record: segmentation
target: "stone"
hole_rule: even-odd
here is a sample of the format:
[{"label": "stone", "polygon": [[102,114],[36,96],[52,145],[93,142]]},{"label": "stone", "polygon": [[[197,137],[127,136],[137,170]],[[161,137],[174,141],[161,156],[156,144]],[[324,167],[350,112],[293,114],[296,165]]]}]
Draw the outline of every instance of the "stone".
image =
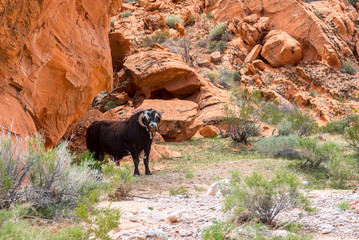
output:
[{"label": "stone", "polygon": [[273,30],[268,33],[264,40],[265,42],[261,52],[261,56],[267,60],[271,65],[275,67],[279,67],[287,65],[297,65],[302,58],[302,53],[301,44],[289,35],[287,33],[277,30]]},{"label": "stone", "polygon": [[44,136],[46,146],[51,147],[57,144],[65,133],[70,124],[77,121],[87,110],[96,94],[102,90],[112,88],[112,74],[111,51],[108,36],[110,29],[110,16],[115,14],[123,2],[118,0],[80,1],[76,4],[75,1],[63,2],[59,0],[47,1],[30,0],[26,2],[15,0],[1,3],[2,18],[0,28],[0,50],[1,54],[0,67],[0,81],[2,86],[0,96],[0,120],[4,130],[10,129],[15,134],[22,136],[35,134],[40,131]]},{"label": "stone", "polygon": [[252,48],[252,49],[248,55],[246,57],[244,61],[245,63],[252,62],[257,58],[262,48],[262,45],[259,45],[259,44]]},{"label": "stone", "polygon": [[188,235],[186,231],[182,229],[179,231],[180,236],[182,237],[186,237]]},{"label": "stone", "polygon": [[207,125],[206,126],[199,130],[199,132],[202,136],[211,138],[215,137],[215,136],[220,134],[220,130],[215,126]]},{"label": "stone", "polygon": [[261,60],[254,60],[252,63],[255,68],[263,71],[266,69],[265,63]]},{"label": "stone", "polygon": [[171,223],[175,223],[183,221],[182,220],[182,213],[180,212],[174,212],[170,214],[167,218]]},{"label": "stone", "polygon": [[218,51],[216,51],[210,54],[210,58],[212,63],[217,63],[221,61],[221,53]]}]

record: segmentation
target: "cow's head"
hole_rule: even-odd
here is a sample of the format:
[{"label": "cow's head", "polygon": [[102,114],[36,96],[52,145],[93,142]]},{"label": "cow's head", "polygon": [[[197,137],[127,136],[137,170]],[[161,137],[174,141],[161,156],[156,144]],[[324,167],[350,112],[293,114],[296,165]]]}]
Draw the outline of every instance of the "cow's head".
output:
[{"label": "cow's head", "polygon": [[146,128],[147,130],[148,131],[152,133],[156,132],[158,129],[158,125],[157,125],[160,121],[162,117],[161,113],[153,109],[148,109],[144,111],[141,113],[138,119],[138,121],[141,126]]}]

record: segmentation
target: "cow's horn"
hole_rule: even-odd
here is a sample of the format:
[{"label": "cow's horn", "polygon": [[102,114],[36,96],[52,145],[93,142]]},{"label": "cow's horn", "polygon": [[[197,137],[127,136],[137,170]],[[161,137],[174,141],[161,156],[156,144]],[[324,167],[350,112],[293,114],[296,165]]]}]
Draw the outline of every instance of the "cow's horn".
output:
[{"label": "cow's horn", "polygon": [[162,114],[159,112],[157,112],[160,118],[161,121],[162,118]]},{"label": "cow's horn", "polygon": [[138,119],[138,121],[140,125],[140,126],[145,127],[146,127],[143,122],[142,119],[143,121],[144,113],[141,113]]}]

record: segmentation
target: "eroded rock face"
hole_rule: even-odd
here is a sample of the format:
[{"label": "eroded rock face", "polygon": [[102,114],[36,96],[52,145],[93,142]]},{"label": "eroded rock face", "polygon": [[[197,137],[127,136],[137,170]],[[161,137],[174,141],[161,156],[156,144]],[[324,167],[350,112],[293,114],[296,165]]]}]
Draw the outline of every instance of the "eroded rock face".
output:
[{"label": "eroded rock face", "polygon": [[65,2],[57,0],[50,0],[40,1],[0,0],[0,85],[1,89],[0,96],[0,120],[3,127],[8,128],[13,121],[12,131],[16,134],[27,135],[39,131],[43,133],[48,146],[56,144],[65,132],[70,123],[78,119],[87,109],[93,98],[100,90],[112,88],[112,81],[111,54],[108,37],[110,14],[115,12],[122,4],[122,0],[102,0],[96,1],[84,0],[80,1],[72,0]]},{"label": "eroded rock face", "polygon": [[300,43],[286,33],[278,30],[271,30],[266,36],[264,40],[265,42],[262,49],[261,54],[271,65],[275,67],[279,67],[287,65],[295,65],[299,63],[302,58],[302,51]]},{"label": "eroded rock face", "polygon": [[[202,84],[195,70],[189,67],[183,62],[179,56],[168,51],[159,49],[155,49],[153,50],[149,50],[134,54],[126,58],[124,65],[126,69],[126,74],[129,78],[132,84],[133,84],[138,88],[137,95],[143,95],[147,98],[151,98],[151,95],[158,93],[162,90],[170,94],[169,98],[179,97],[180,98],[184,98],[198,92]],[[156,98],[156,96],[152,96],[152,98]]]}]

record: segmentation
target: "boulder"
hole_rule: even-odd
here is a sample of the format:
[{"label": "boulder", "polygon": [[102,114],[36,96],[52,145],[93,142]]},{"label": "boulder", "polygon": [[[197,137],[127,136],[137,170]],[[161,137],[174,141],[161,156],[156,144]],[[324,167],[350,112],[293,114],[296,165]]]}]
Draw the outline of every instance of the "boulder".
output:
[{"label": "boulder", "polygon": [[130,44],[130,40],[126,38],[125,38],[123,34],[119,32],[110,32],[109,35],[110,46],[111,50],[112,62],[114,69],[121,69],[123,65],[124,59],[124,58],[130,54],[130,49],[131,51]]},{"label": "boulder", "polygon": [[287,65],[297,65],[302,58],[302,51],[300,43],[286,33],[282,31],[278,30],[273,30],[268,33],[264,40],[265,42],[261,52],[261,56],[267,60],[271,65],[275,67],[279,67]]},{"label": "boulder", "polygon": [[124,66],[126,69],[126,75],[130,80],[131,83],[137,87],[137,95],[144,95],[146,99],[151,97],[156,98],[163,98],[163,96],[167,94],[168,98],[175,98],[173,97],[183,98],[199,92],[200,88],[202,84],[197,74],[194,69],[187,66],[179,56],[168,51],[159,49],[155,49],[153,50],[149,50],[134,54],[127,57]]},{"label": "boulder", "polygon": [[59,0],[45,1],[30,0],[26,1],[15,0],[2,2],[0,6],[1,17],[0,30],[0,81],[1,85],[0,102],[0,120],[4,128],[8,128],[12,125],[13,134],[25,135],[34,134],[39,131],[44,135],[46,146],[52,146],[58,143],[70,124],[77,121],[84,112],[86,112],[96,94],[104,89],[110,90],[112,86],[112,72],[111,53],[108,35],[110,24],[110,15],[115,13],[123,2],[118,0],[80,1],[71,0],[64,2]]},{"label": "boulder", "polygon": [[207,137],[213,138],[214,137],[220,134],[220,130],[215,126],[207,125],[201,129],[200,130],[199,132],[202,136]]},{"label": "boulder", "polygon": [[216,51],[210,54],[210,58],[212,63],[217,63],[221,61],[221,53],[218,51]]}]

